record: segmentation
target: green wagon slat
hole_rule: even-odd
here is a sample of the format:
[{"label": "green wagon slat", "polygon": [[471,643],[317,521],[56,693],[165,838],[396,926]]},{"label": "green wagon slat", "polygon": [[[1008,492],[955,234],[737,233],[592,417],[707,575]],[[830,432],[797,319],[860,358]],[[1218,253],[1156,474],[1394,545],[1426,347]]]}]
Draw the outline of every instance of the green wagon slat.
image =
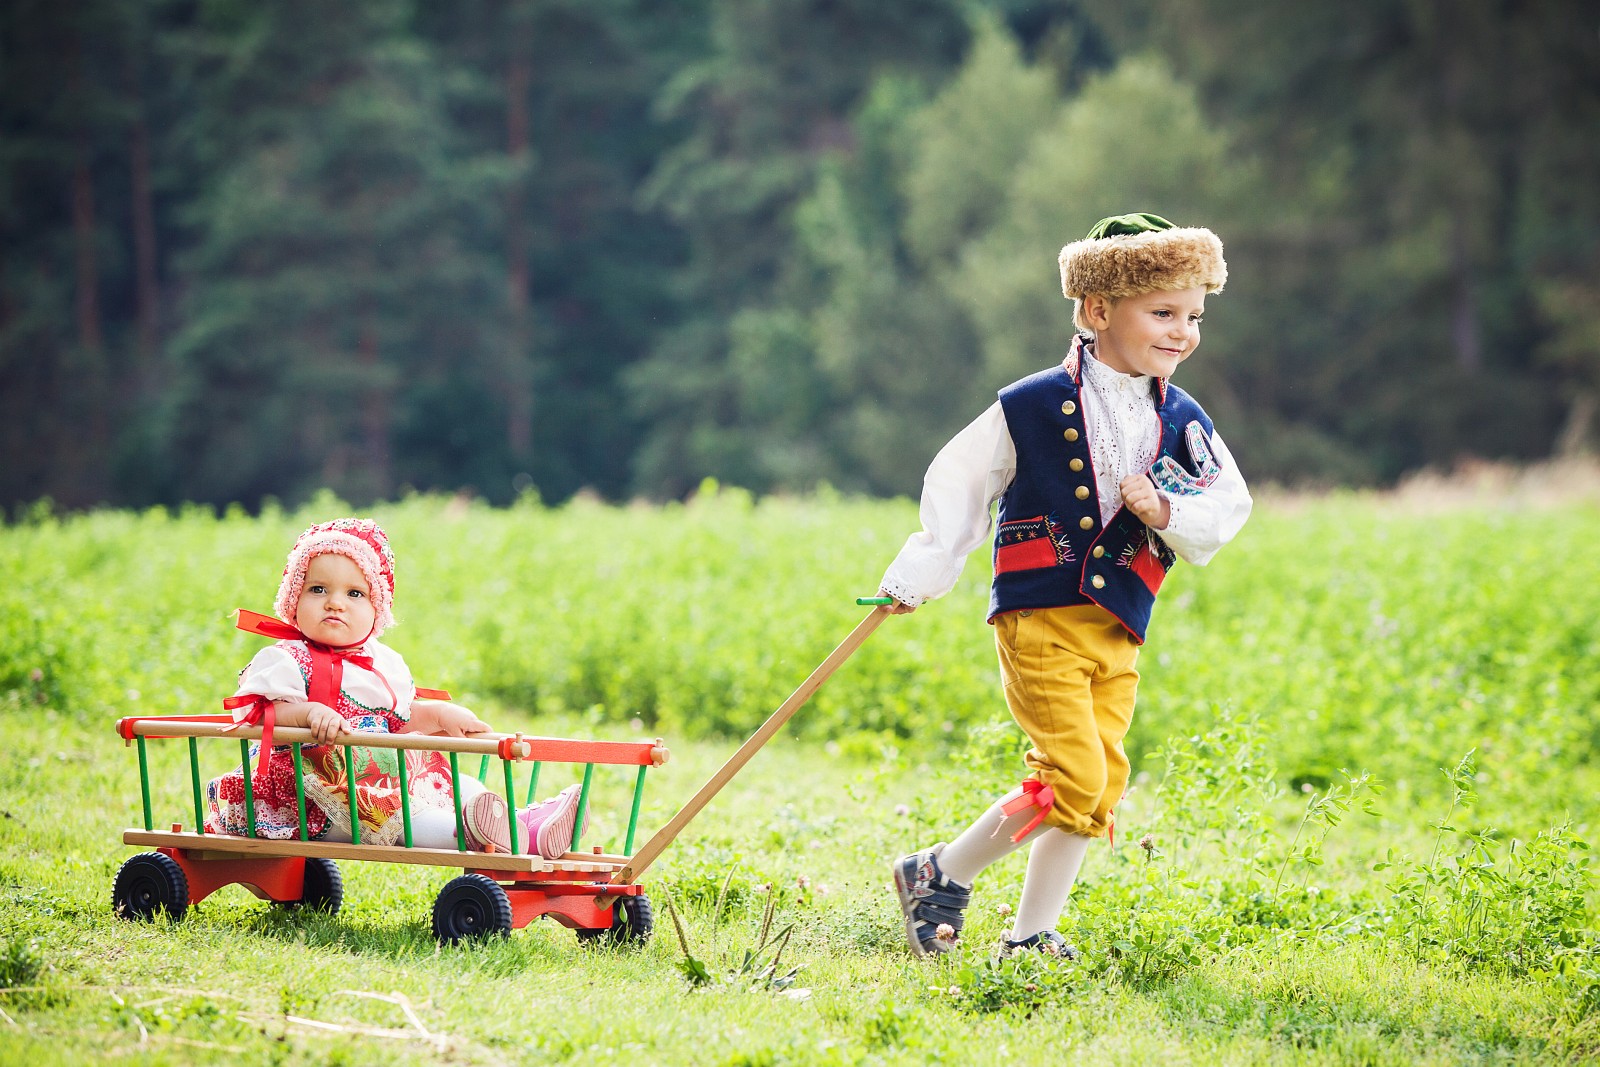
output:
[{"label": "green wagon slat", "polygon": [[241,752],[241,767],[244,786],[246,811],[247,837],[254,838],[258,837],[254,809],[253,778],[249,756],[249,744],[247,740],[239,741]]},{"label": "green wagon slat", "polygon": [[586,814],[592,777],[594,769],[594,763],[586,764],[580,795],[578,809],[574,825],[570,847],[570,851],[577,851]]},{"label": "green wagon slat", "polygon": [[461,802],[460,779],[458,754],[452,750],[450,757],[452,796],[454,807],[458,847],[458,851],[467,852],[463,815]]},{"label": "green wagon slat", "polygon": [[638,770],[633,794],[631,810],[623,853],[631,857],[641,808],[642,794],[646,776],[647,766],[641,765]]},{"label": "green wagon slat", "polygon": [[405,847],[409,848],[413,847],[412,815],[409,794],[408,765],[406,750],[397,750],[398,764],[397,773],[401,798],[401,806],[403,823],[404,843]]},{"label": "green wagon slat", "polygon": [[294,770],[299,836],[302,841],[309,840],[308,827],[308,821],[305,797],[303,764],[302,759],[302,743],[296,742],[291,745],[291,754]]},{"label": "green wagon slat", "polygon": [[[508,816],[509,841],[511,853],[515,855],[520,851],[519,846],[518,833],[519,829],[516,814],[513,773],[513,761],[507,760],[502,760],[505,794]],[[530,852],[533,845],[530,841]]]},{"label": "green wagon slat", "polygon": [[360,844],[360,832],[358,812],[356,781],[356,771],[352,745],[342,745],[345,765],[347,795],[351,826],[350,830],[352,844]]},{"label": "green wagon slat", "polygon": [[205,832],[202,800],[198,767],[198,750],[197,739],[190,737],[188,741],[189,759],[196,832],[204,834]]},{"label": "green wagon slat", "polygon": [[150,795],[146,741],[142,735],[136,738],[139,764],[143,811],[144,828],[147,832],[153,830],[153,819]]}]

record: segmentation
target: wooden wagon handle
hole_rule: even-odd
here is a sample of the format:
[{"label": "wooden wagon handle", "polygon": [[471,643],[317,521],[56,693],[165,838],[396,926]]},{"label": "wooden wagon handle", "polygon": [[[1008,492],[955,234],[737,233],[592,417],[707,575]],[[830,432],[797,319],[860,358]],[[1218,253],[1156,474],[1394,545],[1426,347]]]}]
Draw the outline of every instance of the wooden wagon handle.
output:
[{"label": "wooden wagon handle", "polygon": [[856,650],[890,613],[886,607],[878,606],[859,623],[854,629],[769,718],[701,788],[667,824],[645,843],[611,879],[613,884],[630,884],[636,881],[668,845],[733,777]]}]

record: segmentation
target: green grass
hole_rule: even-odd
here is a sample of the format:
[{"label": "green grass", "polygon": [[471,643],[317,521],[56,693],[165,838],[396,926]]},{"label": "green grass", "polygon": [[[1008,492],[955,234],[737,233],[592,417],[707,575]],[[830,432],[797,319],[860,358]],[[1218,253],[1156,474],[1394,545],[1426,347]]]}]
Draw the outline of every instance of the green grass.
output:
[{"label": "green grass", "polygon": [[[1576,549],[1600,537],[1600,513],[1591,504],[1519,517],[1463,510],[1408,515],[1367,497],[1338,496],[1294,509],[1266,507],[1212,567],[1176,571],[1157,611],[1130,751],[1140,775],[1120,810],[1119,846],[1093,849],[1061,928],[1084,952],[1078,963],[988,961],[1024,873],[1019,853],[980,880],[963,950],[937,963],[906,954],[885,861],[957,830],[1016,779],[1018,740],[996,691],[980,553],[950,598],[886,625],[661,858],[644,880],[659,913],[656,935],[641,951],[594,951],[548,920],[487,946],[440,949],[429,934],[429,908],[451,871],[345,863],[346,906],[336,918],[282,912],[230,886],[174,924],[122,923],[109,911],[123,828],[139,821],[137,763],[110,730],[121,713],[212,710],[258,641],[227,629],[233,606],[267,610],[284,553],[300,528],[343,510],[330,500],[289,516],[102,513],[0,529],[0,1062],[509,1063],[1010,1063],[1041,1057],[1099,1063],[1583,1063],[1600,1061],[1600,969],[1586,841],[1595,837],[1600,670],[1592,597],[1600,565]],[[612,738],[666,735],[675,760],[649,777],[642,824],[658,827],[845,634],[915,516],[912,505],[826,498],[761,502],[727,492],[678,508],[465,508],[422,497],[379,510],[399,555],[397,646],[422,682],[448,686],[502,728]],[[787,995],[740,971],[770,900],[776,929],[794,926],[779,971],[801,967]],[[152,745],[157,823],[192,820],[182,752]],[[588,840],[619,846],[628,788],[605,779]],[[671,900],[713,982],[692,988],[664,904]],[[229,765],[224,745],[205,756],[208,776]]]}]

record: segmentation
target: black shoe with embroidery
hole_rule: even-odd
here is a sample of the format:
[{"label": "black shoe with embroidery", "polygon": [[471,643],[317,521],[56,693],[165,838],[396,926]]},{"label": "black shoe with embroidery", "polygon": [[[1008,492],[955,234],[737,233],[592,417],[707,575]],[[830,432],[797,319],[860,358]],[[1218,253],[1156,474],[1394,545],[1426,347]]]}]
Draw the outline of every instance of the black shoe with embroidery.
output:
[{"label": "black shoe with embroidery", "polygon": [[893,864],[894,881],[906,921],[906,940],[916,956],[926,956],[947,953],[953,949],[964,923],[964,912],[971,900],[971,888],[948,879],[939,868],[937,858],[945,845],[941,843],[929,849],[902,857]]},{"label": "black shoe with embroidery", "polygon": [[1077,959],[1078,952],[1060,933],[1053,929],[1048,929],[1017,941],[1002,936],[997,959],[1007,959],[1025,952],[1034,951],[1046,955],[1071,961]]}]

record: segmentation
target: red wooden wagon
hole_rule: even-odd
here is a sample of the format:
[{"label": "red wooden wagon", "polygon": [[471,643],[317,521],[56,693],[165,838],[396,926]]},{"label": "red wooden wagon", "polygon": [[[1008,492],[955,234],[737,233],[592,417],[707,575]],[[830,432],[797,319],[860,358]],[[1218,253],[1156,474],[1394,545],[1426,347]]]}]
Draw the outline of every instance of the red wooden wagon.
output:
[{"label": "red wooden wagon", "polygon": [[[504,735],[451,738],[403,734],[347,734],[346,761],[353,746],[445,752],[458,782],[461,755],[480,757],[479,775],[486,783],[491,760],[500,762],[508,808],[516,809],[516,771],[531,764],[526,790],[533,797],[543,762],[582,763],[585,769],[572,850],[554,860],[519,852],[514,819],[512,853],[469,852],[457,801],[457,850],[412,846],[409,799],[402,783],[404,845],[362,844],[359,821],[352,812],[353,842],[310,841],[307,829],[300,747],[314,741],[308,729],[279,727],[274,742],[289,746],[296,776],[299,823],[297,838],[273,840],[257,836],[252,812],[247,837],[205,833],[199,762],[200,739],[224,739],[238,744],[247,767],[250,742],[261,740],[260,727],[233,728],[230,715],[131,716],[118,721],[118,735],[138,747],[144,827],[125,830],[124,843],[155,847],[124,862],[114,885],[114,907],[126,918],[147,918],[160,911],[180,919],[187,907],[229,884],[243,884],[259,897],[293,907],[314,907],[337,913],[344,891],[336,860],[360,860],[453,867],[464,871],[440,891],[433,910],[433,932],[444,941],[510,931],[546,914],[576,931],[580,937],[641,940],[650,934],[652,919],[649,901],[636,881],[614,879],[627,865],[636,832],[646,770],[667,760],[662,742],[612,742]],[[589,806],[595,766],[620,765],[638,767],[623,855],[577,852],[577,833]],[[147,743],[159,739],[187,739],[194,826],[156,830],[151,805]],[[396,761],[403,781],[406,760]]]},{"label": "red wooden wagon", "polygon": [[[263,738],[260,726],[238,727],[228,715],[130,716],[117,721],[117,734],[138,751],[143,813],[142,826],[124,830],[123,843],[153,848],[130,858],[120,867],[113,889],[113,908],[125,919],[148,919],[162,913],[181,920],[187,908],[227,885],[242,884],[258,897],[286,906],[339,911],[344,888],[336,860],[361,860],[457,868],[463,872],[441,888],[433,908],[433,932],[443,942],[507,933],[545,915],[574,930],[581,939],[616,943],[643,942],[653,930],[652,909],[638,879],[664,848],[889,614],[881,605],[871,612],[762,726],[636,854],[633,850],[646,771],[665,762],[669,754],[659,738],[652,742],[612,742],[495,734],[456,738],[403,734],[359,733],[342,741],[347,769],[353,760],[352,746],[448,753],[458,798],[461,756],[479,757],[478,777],[488,786],[491,762],[498,760],[507,808],[515,810],[517,769],[529,766],[525,803],[533,800],[541,766],[548,761],[585,766],[571,851],[555,860],[520,852],[512,819],[512,853],[468,852],[458,800],[456,814],[457,850],[412,847],[408,792],[404,780],[405,758],[400,758],[404,845],[362,844],[354,809],[352,843],[309,840],[302,780],[301,747],[315,742],[309,729],[278,727],[274,744],[289,745],[296,776],[299,823],[297,837],[278,841],[257,836],[246,774],[248,833],[245,837],[205,833],[199,741],[229,740],[239,746],[242,765],[249,768],[249,743]],[[623,853],[577,852],[578,837],[590,800],[596,766],[637,767]],[[194,823],[192,831],[177,823],[157,831],[151,802],[149,742],[186,739]]]}]

